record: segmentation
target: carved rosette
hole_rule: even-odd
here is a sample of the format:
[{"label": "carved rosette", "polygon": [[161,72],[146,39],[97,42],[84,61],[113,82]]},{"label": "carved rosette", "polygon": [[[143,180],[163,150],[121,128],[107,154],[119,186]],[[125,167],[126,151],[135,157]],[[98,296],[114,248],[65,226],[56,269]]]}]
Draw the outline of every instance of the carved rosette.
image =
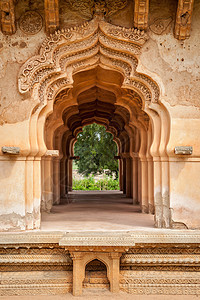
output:
[{"label": "carved rosette", "polygon": [[19,28],[26,34],[33,35],[39,32],[42,28],[43,24],[41,15],[38,12],[34,11],[26,11],[21,17],[19,21]]},{"label": "carved rosette", "polygon": [[86,23],[82,26],[56,32],[44,41],[38,55],[28,60],[23,66],[20,71],[18,80],[19,84],[19,91],[24,94],[34,88],[34,93],[38,93],[41,104],[49,100],[53,100],[57,94],[65,88],[71,88],[73,83],[72,75],[80,70],[87,70],[88,66],[96,67],[100,64],[112,70],[119,71],[124,77],[122,88],[126,88],[134,90],[139,94],[144,101],[158,101],[159,95],[159,89],[156,83],[151,79],[145,75],[137,72],[138,58],[142,47],[148,39],[147,34],[138,29],[128,29],[112,25],[104,21],[100,16],[96,16],[92,21]]}]

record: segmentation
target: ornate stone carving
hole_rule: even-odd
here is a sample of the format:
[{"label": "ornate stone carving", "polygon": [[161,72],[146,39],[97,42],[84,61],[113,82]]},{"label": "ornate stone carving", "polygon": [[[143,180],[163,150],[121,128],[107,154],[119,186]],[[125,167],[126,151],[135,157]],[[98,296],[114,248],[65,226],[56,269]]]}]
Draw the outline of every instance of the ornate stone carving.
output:
[{"label": "ornate stone carving", "polygon": [[147,29],[148,25],[148,20],[149,4],[149,0],[135,0],[134,15],[134,27],[138,28],[139,29],[143,29],[141,30]]},{"label": "ornate stone carving", "polygon": [[159,35],[163,34],[172,21],[173,20],[172,17],[168,17],[170,18],[164,18],[166,19],[159,18],[155,20],[154,21],[149,27],[152,32],[158,35]]},{"label": "ornate stone carving", "polygon": [[120,289],[129,293],[136,294],[185,294],[187,295],[198,294],[200,287],[200,277],[198,273],[183,272],[179,272],[175,271],[176,272],[150,271],[146,271],[135,271],[134,272],[128,271],[120,271]]},{"label": "ornate stone carving", "polygon": [[[134,56],[139,53],[142,46],[148,38],[146,34],[137,29],[130,30],[117,26],[112,25],[105,22],[100,18],[94,18],[90,23],[86,23],[82,26],[56,32],[55,34],[50,36],[43,44],[40,51],[40,55],[32,58],[24,65],[20,72],[19,79],[19,90],[23,93],[31,89],[35,83],[40,83],[38,90],[40,100],[43,104],[47,100],[52,100],[57,92],[59,92],[63,87],[68,88],[72,86],[72,74],[79,69],[87,66],[86,59],[94,59],[98,64],[99,58],[102,64],[106,63],[112,69],[120,68],[124,75],[124,87],[135,88],[141,92],[146,101],[157,101],[159,97],[159,89],[155,83],[148,77],[135,71],[137,66],[137,58]],[[59,72],[54,70],[60,70]]]},{"label": "ornate stone carving", "polygon": [[41,15],[38,12],[34,11],[26,11],[21,17],[19,21],[19,28],[26,34],[34,35],[35,34],[39,32],[42,28],[42,26],[43,24]]},{"label": "ornate stone carving", "polygon": [[69,0],[68,3],[69,7],[73,10],[76,11],[84,17],[84,18],[91,19],[94,14],[100,14],[107,15],[109,16],[122,9],[127,6],[128,1],[126,0],[104,0],[106,1],[98,0],[81,1],[73,0]]},{"label": "ornate stone carving", "polygon": [[125,236],[123,235],[117,234],[109,235],[107,233],[105,237],[104,235],[97,233],[92,233],[94,234],[87,235],[83,237],[84,236],[73,234],[69,234],[65,236],[60,240],[59,245],[66,246],[87,246],[85,247],[94,246],[102,246],[100,247],[106,246],[104,247],[113,246],[129,246],[129,247],[134,245],[134,241],[130,235]]},{"label": "ornate stone carving", "polygon": [[44,1],[45,5],[45,22],[46,32],[49,33],[53,33],[58,29],[59,25],[59,7],[58,0],[46,0]]},{"label": "ornate stone carving", "polygon": [[191,19],[192,15],[193,7],[194,0],[179,0],[178,3],[176,18],[175,26],[174,30],[174,34],[177,39],[182,40],[189,37],[190,35]]},{"label": "ornate stone carving", "polygon": [[15,19],[14,2],[14,0],[1,0],[0,4],[1,18],[1,24],[2,32],[9,35],[13,34],[16,32]]}]

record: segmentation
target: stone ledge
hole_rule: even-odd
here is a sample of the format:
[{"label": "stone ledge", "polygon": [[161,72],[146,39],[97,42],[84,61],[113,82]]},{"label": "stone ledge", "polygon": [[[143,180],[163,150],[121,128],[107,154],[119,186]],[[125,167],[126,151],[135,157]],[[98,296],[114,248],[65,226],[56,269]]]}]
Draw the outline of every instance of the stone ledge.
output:
[{"label": "stone ledge", "polygon": [[35,244],[56,243],[62,246],[75,246],[77,245],[88,246],[92,245],[97,246],[99,245],[104,246],[134,246],[134,244],[139,244],[143,243],[146,244],[150,243],[167,244],[174,244],[185,243],[194,244],[192,243],[200,244],[200,230],[166,230],[162,229],[142,230],[138,229],[134,231],[85,231],[81,232],[51,231],[25,232],[17,233],[0,233],[0,245],[27,244]]}]

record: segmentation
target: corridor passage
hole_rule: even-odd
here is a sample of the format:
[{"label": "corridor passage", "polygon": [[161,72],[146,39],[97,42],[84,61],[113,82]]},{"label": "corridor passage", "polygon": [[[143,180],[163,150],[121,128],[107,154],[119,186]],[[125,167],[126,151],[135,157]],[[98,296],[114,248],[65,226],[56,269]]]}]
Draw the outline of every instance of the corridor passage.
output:
[{"label": "corridor passage", "polygon": [[154,216],[150,214],[141,214],[139,205],[132,205],[132,199],[127,198],[120,191],[72,191],[68,196],[64,203],[53,207],[50,214],[46,213],[42,213],[42,219],[41,230],[50,231],[64,230],[67,231],[113,231],[126,230],[145,229],[149,228],[150,229],[154,228]]}]

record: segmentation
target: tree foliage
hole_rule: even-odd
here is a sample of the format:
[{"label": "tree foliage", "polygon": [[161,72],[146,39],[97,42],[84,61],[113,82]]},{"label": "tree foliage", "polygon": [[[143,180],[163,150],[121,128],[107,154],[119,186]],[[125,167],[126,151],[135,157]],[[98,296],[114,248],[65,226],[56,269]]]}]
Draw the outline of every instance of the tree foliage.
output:
[{"label": "tree foliage", "polygon": [[117,179],[118,173],[118,161],[114,157],[117,153],[117,146],[113,139],[112,134],[106,132],[105,127],[94,123],[95,124],[88,125],[83,128],[83,131],[78,134],[77,140],[74,147],[74,154],[80,157],[80,159],[76,161],[78,168],[78,172],[87,176],[90,174],[95,174],[99,173],[100,174],[105,170],[107,170],[107,174],[111,175],[114,173]]}]

